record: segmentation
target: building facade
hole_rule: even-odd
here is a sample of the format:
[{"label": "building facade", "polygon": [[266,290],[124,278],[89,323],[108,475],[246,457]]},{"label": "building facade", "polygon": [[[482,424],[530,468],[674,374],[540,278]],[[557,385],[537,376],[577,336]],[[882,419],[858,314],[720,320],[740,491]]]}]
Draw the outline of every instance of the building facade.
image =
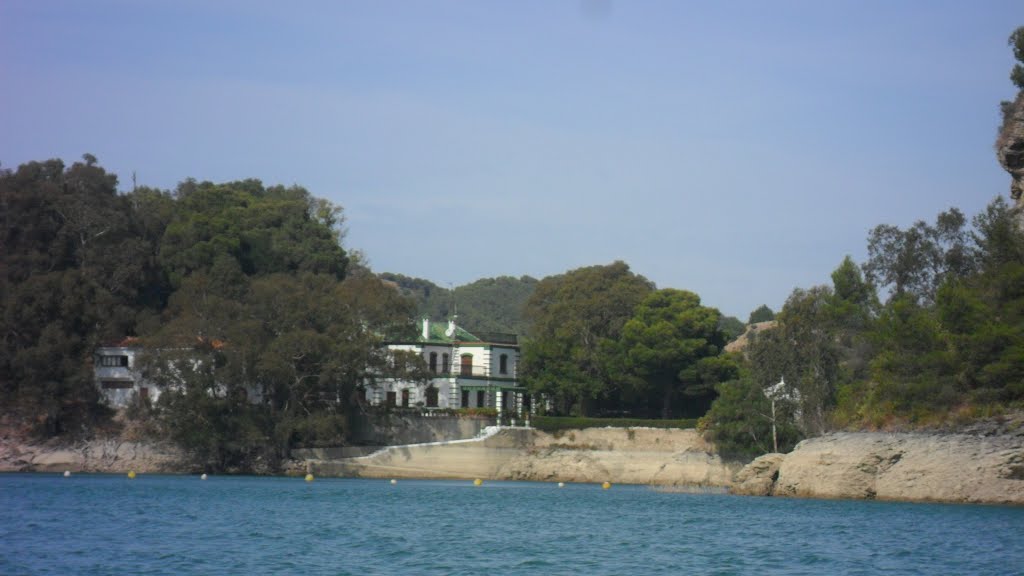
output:
[{"label": "building facade", "polygon": [[135,401],[149,401],[154,402],[159,398],[160,388],[144,381],[141,377],[137,361],[142,349],[129,338],[119,344],[97,348],[94,353],[94,378],[102,397],[106,404],[114,408],[125,408]]},{"label": "building facade", "polygon": [[519,383],[518,376],[520,353],[517,336],[510,334],[481,333],[473,334],[457,326],[454,319],[445,323],[435,323],[423,318],[420,336],[413,341],[394,342],[388,343],[389,350],[410,352],[421,356],[432,377],[425,383],[398,379],[378,378],[365,385],[365,398],[370,405],[404,407],[419,407],[427,409],[490,408],[507,415],[524,416],[531,408],[530,397]]}]

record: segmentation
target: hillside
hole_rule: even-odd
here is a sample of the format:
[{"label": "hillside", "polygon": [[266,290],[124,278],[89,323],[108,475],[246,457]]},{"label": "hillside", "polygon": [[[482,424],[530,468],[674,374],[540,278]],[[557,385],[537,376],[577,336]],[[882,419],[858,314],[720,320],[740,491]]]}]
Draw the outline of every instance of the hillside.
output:
[{"label": "hillside", "polygon": [[450,290],[439,286],[428,280],[391,273],[381,273],[379,278],[397,285],[402,294],[416,301],[418,315],[436,319],[443,319],[457,313],[460,325],[470,331],[526,334],[527,326],[522,314],[523,306],[533,292],[538,281],[528,275],[517,278],[506,276],[482,279]]}]

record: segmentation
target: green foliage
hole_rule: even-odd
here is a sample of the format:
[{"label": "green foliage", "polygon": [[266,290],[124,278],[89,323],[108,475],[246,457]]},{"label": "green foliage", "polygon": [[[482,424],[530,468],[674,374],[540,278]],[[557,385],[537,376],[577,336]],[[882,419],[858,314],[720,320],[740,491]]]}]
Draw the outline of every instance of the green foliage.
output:
[{"label": "green foliage", "polygon": [[637,307],[633,316],[624,326],[616,347],[626,370],[636,377],[632,379],[648,395],[660,395],[662,418],[669,418],[672,413],[672,403],[680,396],[692,399],[708,398],[713,395],[713,387],[717,382],[735,377],[734,364],[717,359],[724,346],[725,338],[718,328],[720,315],[716,309],[700,306],[700,297],[691,292],[672,289],[663,289],[650,293]]},{"label": "green foliage", "polygon": [[869,259],[863,266],[868,282],[881,288],[891,288],[891,297],[896,298],[908,295],[927,304],[933,303],[937,288],[948,278],[962,277],[972,274],[977,263],[968,245],[969,237],[965,229],[966,219],[958,209],[953,208],[939,214],[934,226],[920,220],[906,230],[890,225],[879,225],[871,231],[868,244]]},{"label": "green foliage", "polygon": [[730,316],[722,316],[719,321],[719,330],[721,331],[727,342],[734,340],[744,332],[746,327],[744,323],[736,317]]},{"label": "green foliage", "polygon": [[653,285],[646,279],[631,272],[624,262],[616,262],[609,265],[582,268],[540,280],[525,309],[525,315],[531,323],[531,339],[523,347],[521,370],[522,378],[533,393],[547,394],[555,400],[558,411],[565,413],[575,410],[582,415],[588,415],[597,399],[607,396],[614,386],[609,366],[607,349],[621,334],[624,326],[641,300],[653,290]]},{"label": "green foliage", "polygon": [[414,299],[417,304],[417,314],[421,317],[436,319],[449,318],[457,312],[459,325],[471,332],[493,332],[523,335],[527,333],[528,327],[523,316],[523,308],[539,281],[528,276],[517,278],[507,276],[481,279],[469,284],[449,290],[438,286],[430,281],[391,273],[384,273],[380,275],[383,280],[397,284],[402,293]]},{"label": "green foliage", "polygon": [[613,418],[533,416],[531,420],[531,426],[548,433],[566,430],[607,427],[620,428],[674,428],[687,429],[696,427],[697,421],[693,419],[677,419],[673,420],[661,419]]},{"label": "green foliage", "polygon": [[1024,89],[1024,59],[1024,26],[1018,28],[1009,36],[1008,43],[1012,48],[1014,56],[1017,61],[1010,73],[1010,78],[1013,84],[1019,89]]},{"label": "green foliage", "polygon": [[348,256],[341,245],[344,217],[340,208],[297,187],[265,186],[255,179],[221,184],[184,180],[172,194],[144,187],[119,195],[116,176],[107,173],[90,154],[68,168],[60,161],[34,162],[0,172],[2,262],[0,368],[0,401],[33,417],[47,435],[79,430],[92,418],[105,416],[91,372],[95,347],[140,335],[148,351],[138,358],[145,377],[162,388],[161,401],[152,409],[155,420],[205,468],[242,469],[280,457],[289,445],[331,443],[344,438],[350,400],[359,384],[379,374],[421,378],[421,363],[390,359],[379,345],[384,337],[400,337],[414,332],[412,303],[369,273],[347,276]]},{"label": "green foliage", "polygon": [[766,305],[760,305],[758,308],[751,312],[748,320],[748,324],[752,324],[774,320],[775,318],[775,313]]},{"label": "green foliage", "polygon": [[26,163],[14,171],[0,171],[0,204],[4,217],[0,225],[0,268],[4,277],[0,289],[0,375],[0,402],[35,417],[42,433],[51,434],[81,430],[81,425],[101,413],[91,375],[92,353],[98,344],[133,333],[140,317],[147,317],[160,302],[159,276],[150,256],[160,238],[132,219],[132,199],[116,194],[116,176],[105,172],[91,155],[84,155],[84,162],[67,167],[59,160]]},{"label": "green foliage", "polygon": [[[699,427],[720,452],[727,456],[742,458],[748,458],[773,451],[771,404],[762,387],[747,376],[716,385],[718,396],[706,415],[700,419]],[[792,404],[776,403],[776,434],[779,451],[789,452],[802,437],[795,423]]]},{"label": "green foliage", "polygon": [[843,384],[835,419],[842,424],[879,427],[902,421],[911,425],[944,421],[949,414],[971,413],[973,405],[1012,404],[1024,397],[1024,311],[1024,237],[1018,223],[1019,213],[998,197],[976,218],[961,251],[967,264],[959,272],[942,274],[933,299],[920,298],[909,292],[895,293],[865,331],[876,354],[869,360],[869,374]]}]

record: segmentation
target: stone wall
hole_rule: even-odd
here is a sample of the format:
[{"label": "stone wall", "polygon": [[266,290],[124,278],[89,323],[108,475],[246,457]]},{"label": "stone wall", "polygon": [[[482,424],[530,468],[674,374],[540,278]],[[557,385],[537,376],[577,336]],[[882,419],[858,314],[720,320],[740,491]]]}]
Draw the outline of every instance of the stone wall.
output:
[{"label": "stone wall", "polygon": [[414,412],[397,411],[387,412],[381,411],[358,415],[351,421],[350,440],[354,446],[385,446],[434,442],[458,439],[467,439],[476,437],[487,427],[495,424],[494,418],[460,416],[430,411]]}]

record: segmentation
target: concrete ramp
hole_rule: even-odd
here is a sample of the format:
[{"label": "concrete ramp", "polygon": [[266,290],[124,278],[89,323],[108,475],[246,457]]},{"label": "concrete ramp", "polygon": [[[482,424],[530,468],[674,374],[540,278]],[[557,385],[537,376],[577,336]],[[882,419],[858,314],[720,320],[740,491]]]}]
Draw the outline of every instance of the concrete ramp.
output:
[{"label": "concrete ramp", "polygon": [[387,447],[370,455],[362,457],[307,461],[307,467],[312,474],[323,476],[359,477],[370,478],[445,478],[450,479],[497,478],[499,470],[513,459],[521,455],[531,442],[531,430],[523,428],[493,428],[486,429],[481,437],[467,440],[459,440]]}]

